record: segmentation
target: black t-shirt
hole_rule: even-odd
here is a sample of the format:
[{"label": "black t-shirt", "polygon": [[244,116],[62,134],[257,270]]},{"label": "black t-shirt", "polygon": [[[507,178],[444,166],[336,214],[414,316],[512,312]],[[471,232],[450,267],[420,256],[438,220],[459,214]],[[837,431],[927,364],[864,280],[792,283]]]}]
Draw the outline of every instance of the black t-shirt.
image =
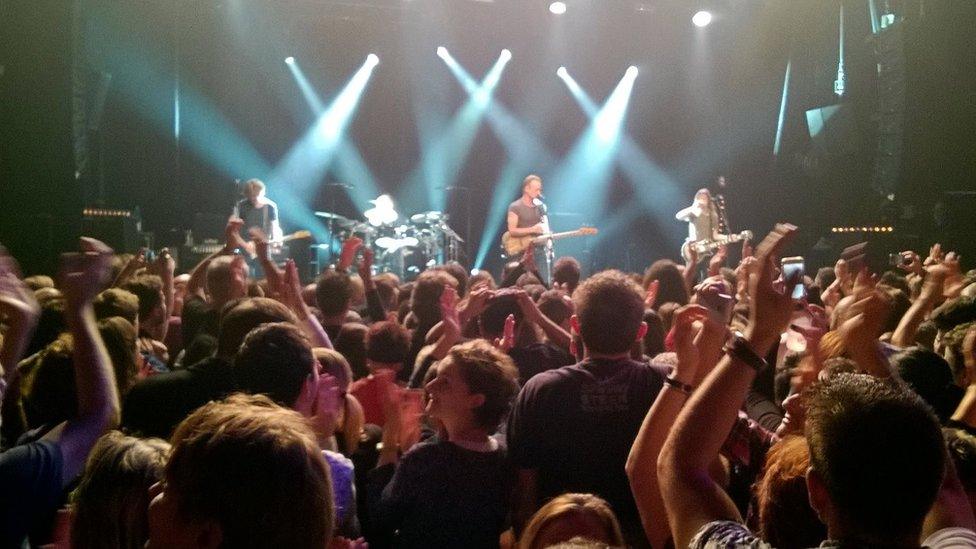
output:
[{"label": "black t-shirt", "polygon": [[183,370],[151,376],[137,383],[126,395],[123,406],[122,424],[128,431],[148,437],[152,436],[168,439],[177,425],[196,409],[210,401],[220,399],[234,391],[230,363],[225,358],[209,357]]},{"label": "black t-shirt", "polygon": [[542,218],[542,214],[539,208],[535,206],[525,205],[521,198],[510,204],[507,211],[516,213],[518,220],[517,228],[526,228],[531,227],[541,222]]},{"label": "black t-shirt", "polygon": [[36,534],[50,526],[52,520],[63,499],[63,457],[59,446],[54,442],[42,440],[14,447],[0,455],[0,547],[21,547],[28,533]]},{"label": "black t-shirt", "polygon": [[255,227],[260,228],[269,238],[273,237],[272,229],[273,222],[277,220],[277,208],[274,203],[265,199],[267,201],[259,207],[255,207],[247,198],[237,202],[236,213],[244,222],[242,228],[244,238],[249,239],[247,232],[250,228]]},{"label": "black t-shirt", "polygon": [[531,378],[520,392],[509,419],[507,435],[511,458],[518,468],[536,470],[540,503],[566,492],[594,493],[607,500],[617,514],[629,544],[642,547],[647,545],[624,468],[631,447],[646,414],[662,387],[667,368],[626,359],[613,361],[588,359],[578,364],[540,373]]},{"label": "black t-shirt", "polygon": [[181,336],[184,347],[189,349],[197,335],[206,334],[216,338],[219,330],[219,311],[210,303],[198,296],[194,295],[185,300],[181,317]]},{"label": "black t-shirt", "polygon": [[542,372],[574,364],[576,361],[574,357],[560,347],[548,342],[540,342],[521,347],[515,347],[508,351],[509,356],[513,359],[518,370],[520,383],[525,384],[529,379]]},{"label": "black t-shirt", "polygon": [[497,548],[500,534],[506,529],[514,474],[503,447],[487,452],[469,450],[447,441],[437,440],[418,444],[403,456],[390,482],[392,466],[379,468],[370,474],[371,495],[370,516],[379,531],[395,532],[394,547],[426,547]]}]

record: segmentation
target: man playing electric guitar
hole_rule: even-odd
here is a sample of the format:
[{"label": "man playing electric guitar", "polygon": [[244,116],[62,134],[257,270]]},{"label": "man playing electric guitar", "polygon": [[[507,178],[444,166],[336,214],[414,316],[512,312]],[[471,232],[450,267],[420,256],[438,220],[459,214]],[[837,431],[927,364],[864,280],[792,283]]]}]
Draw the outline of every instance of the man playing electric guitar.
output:
[{"label": "man playing electric guitar", "polygon": [[[528,175],[523,181],[521,197],[509,206],[507,216],[507,234],[514,237],[539,236],[550,232],[544,206],[541,200],[543,187],[542,179],[537,175]],[[544,275],[548,277],[549,267],[551,261],[550,254],[552,250],[552,242],[548,241],[545,246],[547,252]]]}]

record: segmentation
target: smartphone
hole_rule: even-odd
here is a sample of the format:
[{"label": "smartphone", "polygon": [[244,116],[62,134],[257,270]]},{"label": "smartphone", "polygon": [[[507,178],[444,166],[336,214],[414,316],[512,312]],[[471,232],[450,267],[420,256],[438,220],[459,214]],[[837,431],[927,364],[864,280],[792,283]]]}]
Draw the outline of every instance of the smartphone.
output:
[{"label": "smartphone", "polygon": [[783,281],[798,280],[799,282],[794,288],[791,297],[796,300],[804,299],[807,295],[806,288],[803,283],[803,278],[805,274],[805,265],[804,258],[800,256],[795,256],[781,259],[782,275]]}]

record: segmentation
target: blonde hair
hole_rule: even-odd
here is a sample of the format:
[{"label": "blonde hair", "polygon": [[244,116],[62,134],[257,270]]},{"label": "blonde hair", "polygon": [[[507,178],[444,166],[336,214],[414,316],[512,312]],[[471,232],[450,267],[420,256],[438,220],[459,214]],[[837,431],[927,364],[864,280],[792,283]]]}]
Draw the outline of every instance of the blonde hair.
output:
[{"label": "blonde hair", "polygon": [[518,542],[517,549],[540,549],[537,544],[543,530],[552,523],[573,515],[589,515],[598,519],[603,526],[606,534],[606,542],[612,546],[624,546],[625,544],[619,523],[609,504],[601,498],[592,494],[578,493],[568,493],[557,496],[544,505],[535,513],[526,526]]}]

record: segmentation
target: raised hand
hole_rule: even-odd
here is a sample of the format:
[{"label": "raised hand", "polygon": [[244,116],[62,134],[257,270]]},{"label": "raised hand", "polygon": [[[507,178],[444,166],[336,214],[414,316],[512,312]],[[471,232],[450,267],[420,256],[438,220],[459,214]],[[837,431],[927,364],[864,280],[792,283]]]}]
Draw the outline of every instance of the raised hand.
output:
[{"label": "raised hand", "polygon": [[515,318],[513,314],[511,314],[506,317],[504,325],[502,338],[496,338],[494,344],[498,349],[506,353],[515,346]]},{"label": "raised hand", "polygon": [[308,420],[320,444],[324,446],[334,434],[340,409],[342,405],[342,397],[338,381],[331,375],[323,373],[312,379],[311,377],[303,388],[295,404],[295,409]]},{"label": "raised hand", "polygon": [[897,266],[901,269],[907,272],[921,275],[923,270],[922,260],[917,253],[911,250],[901,251],[900,255],[904,260]]},{"label": "raised hand", "polygon": [[442,322],[445,330],[455,337],[460,337],[461,327],[457,305],[459,299],[456,289],[450,285],[445,285],[443,289],[439,300],[439,304]]},{"label": "raised hand", "polygon": [[113,286],[120,286],[135,274],[138,270],[147,267],[146,255],[147,253],[147,248],[141,247],[126,264],[119,273],[113,283]]},{"label": "raised hand", "polygon": [[928,257],[924,260],[924,265],[927,266],[934,264],[938,264],[942,262],[943,256],[943,252],[940,243],[934,243],[930,248]]},{"label": "raised hand", "polygon": [[719,247],[717,252],[709,261],[708,272],[708,276],[715,276],[719,275],[721,269],[725,264],[727,257],[727,246],[724,245]]},{"label": "raised hand", "polygon": [[374,251],[370,248],[365,248],[363,251],[362,260],[357,267],[357,271],[367,288],[372,282],[372,270],[374,259]]},{"label": "raised hand", "polygon": [[62,255],[60,278],[60,288],[66,299],[68,309],[78,311],[83,307],[91,304],[94,298],[103,288],[108,279],[111,267],[112,249],[100,241],[82,236],[80,240],[81,253],[68,253]]},{"label": "raised hand", "polygon": [[342,248],[340,254],[340,259],[337,268],[340,270],[346,270],[352,265],[355,255],[360,247],[363,245],[363,241],[360,237],[352,236],[343,242]]},{"label": "raised hand", "polygon": [[646,294],[644,303],[646,308],[650,309],[654,308],[659,290],[660,286],[660,280],[653,280],[648,286]]},{"label": "raised hand", "polygon": [[790,224],[779,224],[763,240],[756,249],[757,271],[750,275],[749,285],[751,298],[748,323],[746,336],[751,340],[757,353],[764,354],[779,337],[788,324],[793,311],[793,301],[791,297],[793,286],[800,281],[790,281],[781,288],[775,283],[773,274],[776,268],[775,258],[781,256],[781,251],[794,238],[797,228]]},{"label": "raised hand", "polygon": [[148,267],[149,272],[162,278],[173,277],[176,267],[176,263],[169,249],[170,248],[162,248],[156,258]]},{"label": "raised hand", "polygon": [[224,253],[229,253],[238,248],[247,248],[246,243],[239,233],[244,223],[243,219],[236,217],[230,217],[225,227],[225,231],[224,235],[225,239]]},{"label": "raised hand", "polygon": [[32,291],[20,278],[20,269],[13,257],[7,255],[6,250],[0,247],[0,316],[8,317],[8,322],[12,320],[19,322],[29,321],[33,324],[39,316],[40,309]]},{"label": "raised hand", "polygon": [[747,258],[753,257],[754,251],[749,238],[742,240],[741,257],[743,260]]},{"label": "raised hand", "polygon": [[702,330],[702,322],[709,316],[709,311],[704,307],[693,303],[680,308],[675,312],[673,328],[673,339],[678,362],[674,369],[674,378],[686,384],[692,384],[697,372],[699,364],[699,351],[695,343],[695,339]]}]

